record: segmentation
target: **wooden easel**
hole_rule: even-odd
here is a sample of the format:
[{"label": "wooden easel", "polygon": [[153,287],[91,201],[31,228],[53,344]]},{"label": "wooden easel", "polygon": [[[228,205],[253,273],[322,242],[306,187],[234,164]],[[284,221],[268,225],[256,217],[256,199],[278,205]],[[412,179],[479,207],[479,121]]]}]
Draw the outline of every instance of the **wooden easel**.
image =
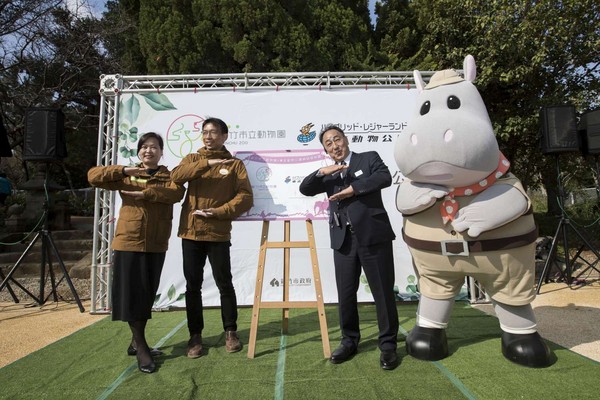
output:
[{"label": "wooden easel", "polygon": [[[309,241],[290,241],[290,220],[284,220],[284,241],[280,242],[268,241],[269,221],[263,221],[259,258],[250,332],[250,337],[248,347],[248,358],[254,358],[259,316],[261,308],[282,308],[282,333],[286,334],[288,330],[289,308],[311,308],[316,307],[318,311],[323,347],[324,358],[330,358],[330,349],[324,303],[313,229],[312,220],[306,220],[306,227]],[[316,301],[289,301],[290,248],[309,248],[311,257],[314,283],[316,294]],[[267,248],[273,248],[284,249],[283,301],[273,301],[265,302],[261,301],[264,276],[265,263]]]}]

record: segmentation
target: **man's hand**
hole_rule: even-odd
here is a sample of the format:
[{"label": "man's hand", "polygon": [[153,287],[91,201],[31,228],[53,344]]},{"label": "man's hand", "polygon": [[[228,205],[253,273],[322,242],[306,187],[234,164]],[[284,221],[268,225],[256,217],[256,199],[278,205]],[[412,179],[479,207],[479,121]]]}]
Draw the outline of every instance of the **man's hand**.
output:
[{"label": "man's hand", "polygon": [[212,218],[214,215],[214,209],[212,208],[207,208],[209,209],[195,210],[192,214],[194,215],[206,218]]},{"label": "man's hand", "polygon": [[340,201],[347,198],[351,197],[354,195],[354,191],[352,187],[353,186],[348,186],[348,187],[339,192],[334,194],[327,199],[330,201]]},{"label": "man's hand", "polygon": [[209,159],[208,161],[208,165],[212,167],[212,166],[219,165],[224,165],[231,164],[236,160],[232,158],[230,159]]},{"label": "man's hand", "polygon": [[144,195],[142,191],[125,191],[123,190],[119,192],[123,195],[132,197],[135,199],[144,199]]},{"label": "man's hand", "polygon": [[319,169],[320,174],[325,175],[331,175],[339,172],[340,174],[342,170],[348,169],[349,165],[344,165],[332,164],[334,165],[327,166]]}]

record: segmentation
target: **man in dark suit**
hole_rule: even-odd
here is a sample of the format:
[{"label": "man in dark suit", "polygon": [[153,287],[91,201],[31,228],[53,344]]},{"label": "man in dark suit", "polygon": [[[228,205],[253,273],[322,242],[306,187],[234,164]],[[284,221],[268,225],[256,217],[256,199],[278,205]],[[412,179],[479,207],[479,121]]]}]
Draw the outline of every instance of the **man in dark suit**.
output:
[{"label": "man in dark suit", "polygon": [[357,295],[362,266],[375,301],[379,330],[380,366],[387,370],[394,369],[399,363],[396,351],[397,346],[398,316],[393,288],[395,279],[392,243],[395,236],[382,201],[381,190],[391,185],[392,180],[390,172],[377,153],[373,151],[361,153],[350,152],[348,140],[343,131],[337,126],[329,125],[322,130],[319,137],[324,148],[336,164],[321,168],[307,176],[300,185],[300,193],[309,196],[327,192],[329,202],[329,221],[331,246],[334,251],[334,259],[340,323],[342,334],[341,344],[332,354],[330,361],[335,364],[347,361],[356,353],[360,337]]}]

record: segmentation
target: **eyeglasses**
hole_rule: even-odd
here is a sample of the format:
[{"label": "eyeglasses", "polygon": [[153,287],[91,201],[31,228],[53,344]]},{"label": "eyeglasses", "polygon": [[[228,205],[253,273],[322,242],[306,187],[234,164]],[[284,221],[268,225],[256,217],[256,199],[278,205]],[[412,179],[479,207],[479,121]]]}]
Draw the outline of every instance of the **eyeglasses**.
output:
[{"label": "eyeglasses", "polygon": [[211,130],[208,130],[202,131],[202,135],[207,136],[216,136],[221,133],[217,130],[213,130],[215,129]]}]

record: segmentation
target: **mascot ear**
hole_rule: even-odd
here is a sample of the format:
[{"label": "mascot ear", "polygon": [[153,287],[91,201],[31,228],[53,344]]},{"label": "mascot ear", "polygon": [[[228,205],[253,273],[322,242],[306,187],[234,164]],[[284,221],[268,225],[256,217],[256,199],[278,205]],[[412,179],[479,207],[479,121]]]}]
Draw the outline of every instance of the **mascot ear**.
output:
[{"label": "mascot ear", "polygon": [[416,86],[419,92],[420,93],[424,91],[425,84],[422,78],[421,74],[418,70],[414,70],[413,72],[414,80]]},{"label": "mascot ear", "polygon": [[464,80],[472,82],[475,80],[476,74],[476,66],[474,58],[472,55],[467,55],[463,63],[464,76]]}]

